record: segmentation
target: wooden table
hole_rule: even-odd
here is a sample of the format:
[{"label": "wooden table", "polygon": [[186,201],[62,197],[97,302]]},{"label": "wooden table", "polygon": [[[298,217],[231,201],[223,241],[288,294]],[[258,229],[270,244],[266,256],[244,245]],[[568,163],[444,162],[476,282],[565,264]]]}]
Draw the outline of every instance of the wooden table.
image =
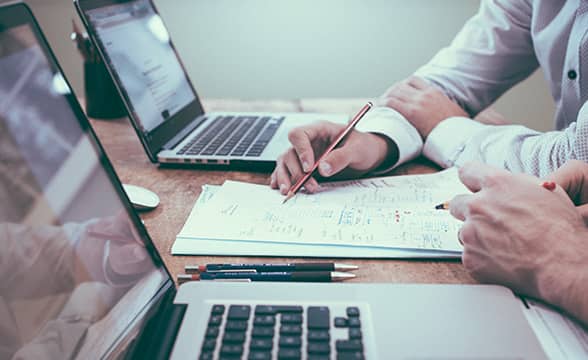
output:
[{"label": "wooden table", "polygon": [[[237,171],[215,171],[158,167],[149,161],[135,133],[127,119],[118,120],[92,120],[93,126],[116,170],[123,182],[146,187],[156,192],[161,200],[161,205],[154,211],[142,214],[143,219],[152,238],[172,274],[182,273],[184,265],[191,264],[256,262],[267,262],[268,258],[221,257],[199,256],[172,256],[170,250],[177,234],[183,225],[201,191],[202,184],[220,185],[226,180],[233,180],[264,184],[269,184],[269,174]],[[360,268],[354,281],[365,282],[462,283],[473,283],[474,281],[464,270],[459,261],[418,261],[396,260],[336,259],[340,262],[357,264]],[[362,99],[311,99],[313,100],[268,101],[210,100],[203,102],[207,111],[261,111],[355,113],[366,101]],[[419,160],[396,169],[392,174],[410,174],[432,172],[437,170],[425,160]],[[272,258],[272,262],[302,261],[297,259]]]}]

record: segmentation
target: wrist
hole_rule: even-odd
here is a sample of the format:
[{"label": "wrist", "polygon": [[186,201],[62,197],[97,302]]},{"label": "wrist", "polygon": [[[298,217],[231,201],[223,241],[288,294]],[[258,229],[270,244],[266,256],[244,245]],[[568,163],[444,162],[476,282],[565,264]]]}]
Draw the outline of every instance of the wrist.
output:
[{"label": "wrist", "polygon": [[436,121],[435,121],[422,128],[418,130],[424,142],[426,140],[434,129],[438,127],[441,123],[450,118],[451,117],[447,117],[440,120]]},{"label": "wrist", "polygon": [[399,157],[399,150],[398,146],[395,141],[384,135],[379,134],[375,133],[369,133],[373,138],[374,147],[376,148],[376,152],[377,154],[375,162],[371,167],[371,171],[376,171],[390,168],[395,165],[398,161]]},{"label": "wrist", "polygon": [[[538,270],[536,281],[538,297],[553,305],[562,309],[586,322],[588,321],[588,299],[585,295],[588,291],[588,264],[585,259],[587,255],[585,249],[571,248],[566,248],[562,243],[562,247],[558,249],[553,249],[552,254],[547,263],[542,264]],[[568,241],[572,244],[581,244],[586,242],[588,238],[588,230],[584,228],[558,238],[573,240],[569,237],[577,237],[576,241]]]}]

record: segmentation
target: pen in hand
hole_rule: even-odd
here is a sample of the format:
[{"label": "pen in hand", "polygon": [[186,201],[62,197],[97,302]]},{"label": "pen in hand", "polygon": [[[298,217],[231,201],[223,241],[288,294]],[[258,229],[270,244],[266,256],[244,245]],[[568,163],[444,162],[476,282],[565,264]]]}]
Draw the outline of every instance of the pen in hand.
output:
[{"label": "pen in hand", "polygon": [[[549,181],[545,181],[538,185],[549,191],[553,191],[557,188],[557,184],[555,182]],[[445,202],[435,206],[436,211],[437,210],[449,210],[450,206],[449,200]]]},{"label": "pen in hand", "polygon": [[319,166],[319,165],[345,138],[354,128],[357,124],[364,116],[373,106],[374,103],[368,102],[355,116],[348,124],[345,128],[337,137],[326,150],[323,154],[314,164],[309,171],[292,186],[282,204],[284,204],[289,200],[295,196],[296,194],[309,179]]}]

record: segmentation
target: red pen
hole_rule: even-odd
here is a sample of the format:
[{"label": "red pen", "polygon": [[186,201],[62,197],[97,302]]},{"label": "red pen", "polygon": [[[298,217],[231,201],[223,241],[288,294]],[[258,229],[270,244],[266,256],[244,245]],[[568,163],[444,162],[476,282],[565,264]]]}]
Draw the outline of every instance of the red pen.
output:
[{"label": "red pen", "polygon": [[335,140],[327,149],[319,159],[315,162],[310,171],[305,174],[296,184],[291,187],[286,197],[283,202],[284,204],[289,200],[295,196],[296,194],[302,187],[310,178],[319,165],[322,160],[335,149],[354,128],[358,123],[364,116],[373,106],[373,102],[368,102],[355,116],[348,124],[344,130],[339,134]]}]

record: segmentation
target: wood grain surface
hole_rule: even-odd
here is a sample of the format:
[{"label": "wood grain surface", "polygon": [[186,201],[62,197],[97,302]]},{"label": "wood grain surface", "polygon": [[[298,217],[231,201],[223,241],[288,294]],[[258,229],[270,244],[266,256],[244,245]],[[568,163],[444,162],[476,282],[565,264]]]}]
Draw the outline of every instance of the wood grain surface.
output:
[{"label": "wood grain surface", "polygon": [[[184,265],[214,263],[269,262],[315,261],[306,259],[200,256],[172,256],[170,251],[176,235],[182,227],[201,191],[202,184],[220,185],[226,180],[244,181],[260,184],[269,184],[269,172],[224,171],[180,168],[165,168],[151,163],[145,153],[129,121],[125,118],[116,120],[90,120],[109,157],[113,163],[116,171],[123,182],[145,187],[157,193],[161,200],[161,205],[154,211],[141,214],[149,232],[171,273],[176,274],[183,273]],[[378,260],[362,259],[336,259],[337,262],[355,264],[359,266],[358,277],[352,281],[361,282],[430,283],[474,283],[473,279],[466,273],[459,261]],[[248,101],[227,99],[215,100],[211,99],[203,102],[207,111],[259,111],[340,113],[344,112],[352,115],[365,103],[365,99],[333,99]],[[419,159],[394,170],[391,174],[413,174],[433,172],[438,170],[433,164],[423,159]]]}]

